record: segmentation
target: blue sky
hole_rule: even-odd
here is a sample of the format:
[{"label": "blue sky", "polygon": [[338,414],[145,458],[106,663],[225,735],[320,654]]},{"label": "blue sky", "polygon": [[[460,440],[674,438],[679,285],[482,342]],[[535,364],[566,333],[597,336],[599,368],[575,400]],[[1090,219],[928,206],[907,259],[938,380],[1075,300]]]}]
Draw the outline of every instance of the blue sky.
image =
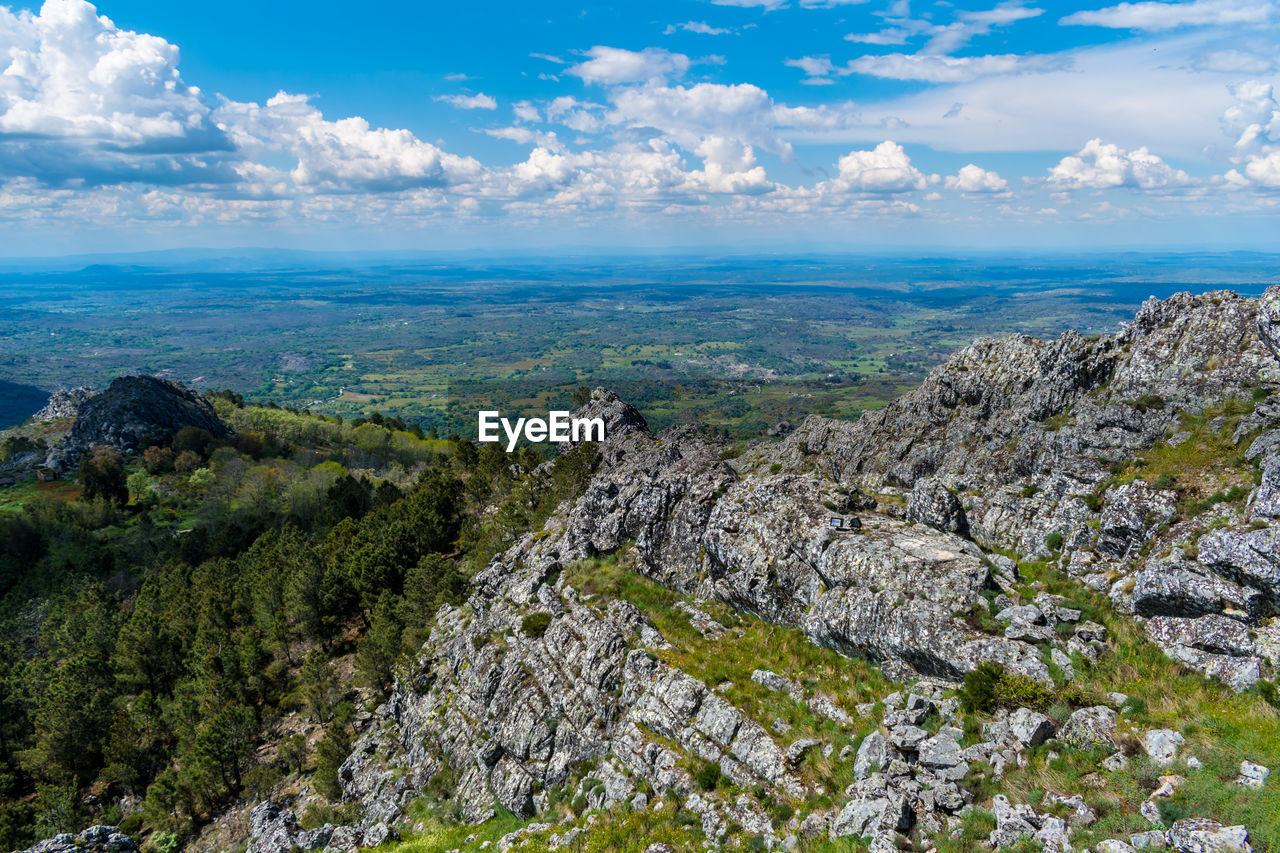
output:
[{"label": "blue sky", "polygon": [[497,3],[160,3],[54,1],[0,8],[0,255],[208,246],[380,249],[691,247],[791,251],[900,247],[1052,247],[1273,248],[1280,189],[1280,9],[1272,0],[1106,3],[777,0],[668,0],[643,4]]}]

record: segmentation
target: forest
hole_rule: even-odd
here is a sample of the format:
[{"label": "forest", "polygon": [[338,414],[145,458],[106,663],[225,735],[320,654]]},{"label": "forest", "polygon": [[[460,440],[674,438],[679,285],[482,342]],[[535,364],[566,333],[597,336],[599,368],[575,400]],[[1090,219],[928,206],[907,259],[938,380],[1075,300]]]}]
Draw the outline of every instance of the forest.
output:
[{"label": "forest", "polygon": [[[436,436],[379,413],[349,422],[271,406],[255,407],[229,391],[205,395],[237,436],[222,442],[190,426],[166,443],[127,460],[114,450],[98,448],[80,463],[78,498],[38,491],[0,516],[0,849],[18,849],[38,838],[100,822],[148,836],[151,848],[172,851],[232,801],[271,789],[285,774],[311,774],[316,791],[337,800],[337,768],[349,752],[353,719],[376,704],[391,684],[397,662],[424,639],[440,605],[461,602],[474,569],[584,486],[595,465],[594,448],[585,444],[548,461],[531,447],[509,455],[497,447]],[[324,726],[320,739],[272,734],[285,716]]]}]

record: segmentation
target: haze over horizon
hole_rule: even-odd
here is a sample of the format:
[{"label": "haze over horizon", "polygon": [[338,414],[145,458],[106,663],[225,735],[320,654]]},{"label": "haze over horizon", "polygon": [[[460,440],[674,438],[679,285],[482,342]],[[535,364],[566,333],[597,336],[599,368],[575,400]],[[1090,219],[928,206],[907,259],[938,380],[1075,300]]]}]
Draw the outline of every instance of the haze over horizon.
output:
[{"label": "haze over horizon", "polygon": [[354,250],[710,247],[792,252],[886,248],[1267,248],[1280,191],[1280,107],[1275,96],[1280,11],[1272,0],[1201,0],[1080,5],[1026,0],[953,4],[836,0],[673,0],[637,7],[546,3],[352,9],[333,3],[263,7],[230,1],[213,10],[179,4],[50,0],[0,6],[0,44],[6,57],[0,99],[0,255],[48,255],[203,246]]}]

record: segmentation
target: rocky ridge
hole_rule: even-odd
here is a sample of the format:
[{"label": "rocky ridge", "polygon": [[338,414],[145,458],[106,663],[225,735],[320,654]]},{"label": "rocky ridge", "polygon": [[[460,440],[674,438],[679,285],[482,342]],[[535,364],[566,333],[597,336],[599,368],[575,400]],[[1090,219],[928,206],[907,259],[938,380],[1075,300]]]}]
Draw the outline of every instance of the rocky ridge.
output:
[{"label": "rocky ridge", "polygon": [[[1047,686],[1108,651],[1106,632],[1057,595],[1017,596],[1018,564],[995,549],[1049,558],[1141,620],[1148,635],[1174,658],[1243,690],[1276,664],[1274,618],[1280,590],[1274,522],[1280,512],[1280,408],[1264,395],[1235,428],[1262,476],[1245,501],[1217,508],[1211,531],[1176,519],[1176,494],[1138,480],[1106,486],[1117,464],[1176,440],[1182,417],[1280,382],[1277,287],[1259,302],[1224,292],[1149,301],[1121,333],[1091,341],[1071,332],[1050,343],[1023,337],[977,341],[888,408],[852,424],[812,417],[779,444],[758,446],[730,464],[716,440],[689,426],[653,435],[637,412],[601,388],[586,408],[611,423],[595,474],[582,496],[501,554],[477,577],[466,605],[441,611],[430,637],[340,771],[345,800],[359,804],[359,823],[300,834],[288,810],[256,811],[253,853],[288,848],[343,850],[383,843],[436,774],[450,774],[454,799],[468,820],[482,821],[498,804],[520,815],[545,813],[548,789],[576,780],[577,793],[599,808],[643,798],[679,798],[714,841],[735,825],[773,845],[803,834],[872,836],[874,850],[890,850],[904,834],[928,837],[950,831],[975,797],[961,785],[972,763],[987,763],[995,775],[1052,736],[1073,747],[1118,746],[1114,707],[1080,708],[1060,727],[1026,707],[996,721],[967,747],[948,690],[983,661]],[[892,680],[916,683],[915,693],[884,700],[885,715],[853,756],[857,781],[838,793],[839,806],[777,825],[760,796],[797,801],[816,794],[794,768],[812,744],[790,745],[701,680],[654,654],[669,643],[632,603],[585,598],[566,581],[566,568],[622,550],[633,570],[688,597],[714,601],[800,631],[815,644],[878,661]],[[1066,849],[1073,820],[995,798],[991,847],[1034,836],[1048,849]],[[1160,837],[1176,849],[1248,849],[1244,829],[1176,824]],[[690,758],[710,763],[746,793],[732,800],[698,785],[688,770]],[[782,676],[761,671],[755,681],[792,696],[798,688]],[[699,632],[715,632],[718,623],[690,604]],[[842,726],[855,724],[848,710],[832,705],[826,716]],[[1148,738],[1152,760],[1173,739]],[[831,517],[859,520],[854,529],[833,530]],[[1210,836],[1239,844],[1208,848]],[[1178,535],[1194,537],[1175,553]]]}]

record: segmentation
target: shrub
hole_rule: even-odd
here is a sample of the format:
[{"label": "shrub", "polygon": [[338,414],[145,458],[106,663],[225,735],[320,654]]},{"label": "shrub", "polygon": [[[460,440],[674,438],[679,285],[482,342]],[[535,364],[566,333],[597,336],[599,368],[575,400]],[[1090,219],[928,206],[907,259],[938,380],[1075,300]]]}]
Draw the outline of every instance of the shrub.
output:
[{"label": "shrub", "polygon": [[1032,498],[1039,490],[1035,484],[1029,483],[1022,488],[1020,495],[1024,498]]},{"label": "shrub", "polygon": [[1176,477],[1168,472],[1160,474],[1153,486],[1158,489],[1172,489],[1176,482]]},{"label": "shrub", "polygon": [[718,785],[722,775],[719,765],[715,763],[707,761],[702,761],[693,773],[694,779],[701,789],[708,792],[714,790]]},{"label": "shrub", "polygon": [[1164,408],[1166,404],[1164,398],[1156,394],[1145,394],[1130,403],[1141,412],[1145,412],[1149,409],[1159,410]]},{"label": "shrub", "polygon": [[1021,674],[1004,672],[997,681],[995,691],[995,703],[997,707],[1014,709],[1022,707],[1037,709],[1050,709],[1056,700],[1055,692],[1029,677]]},{"label": "shrub", "polygon": [[1064,539],[1062,532],[1054,531],[1047,535],[1045,539],[1045,546],[1052,552],[1057,552],[1061,550]]},{"label": "shrub", "polygon": [[1269,389],[1262,387],[1258,387],[1253,390],[1252,395],[1252,400],[1255,402],[1260,402],[1268,398],[1270,395]]},{"label": "shrub", "polygon": [[79,477],[83,490],[83,497],[87,500],[99,498],[122,505],[128,501],[129,496],[123,464],[123,458],[118,450],[105,446],[98,446],[80,462]]},{"label": "shrub", "polygon": [[1085,504],[1091,512],[1099,512],[1103,505],[1103,499],[1100,494],[1093,493],[1082,496]]},{"label": "shrub", "polygon": [[546,612],[537,612],[527,616],[522,620],[521,627],[522,632],[527,636],[535,638],[540,638],[544,635],[550,624],[552,619],[551,614]]},{"label": "shrub", "polygon": [[959,696],[963,709],[970,713],[980,712],[987,713],[994,711],[996,704],[996,687],[1004,670],[999,664],[992,662],[982,662],[965,675],[964,682],[959,692]]}]

